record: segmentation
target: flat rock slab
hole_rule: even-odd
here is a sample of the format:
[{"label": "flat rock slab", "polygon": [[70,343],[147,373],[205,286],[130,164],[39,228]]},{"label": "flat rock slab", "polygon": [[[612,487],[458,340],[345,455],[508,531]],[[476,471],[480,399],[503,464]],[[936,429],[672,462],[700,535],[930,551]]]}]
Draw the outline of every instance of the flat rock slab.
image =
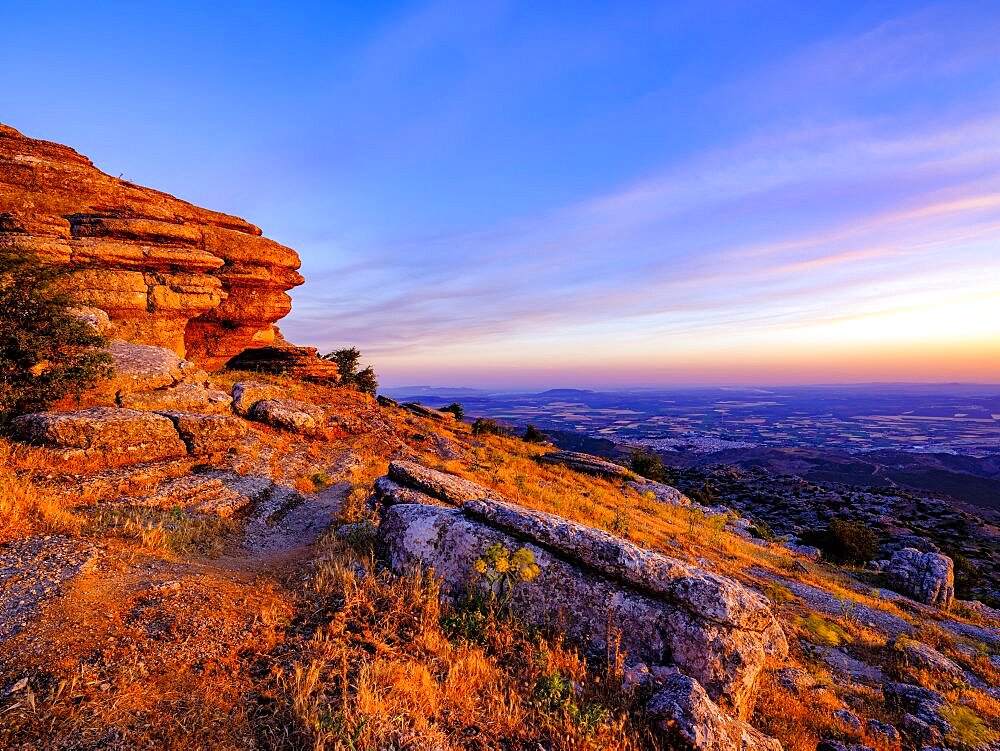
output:
[{"label": "flat rock slab", "polygon": [[160,413],[172,422],[191,455],[201,456],[225,453],[230,449],[234,449],[248,433],[249,427],[245,420],[231,415],[218,415],[190,413],[169,411]]},{"label": "flat rock slab", "polygon": [[210,389],[193,384],[181,384],[172,387],[145,392],[138,392],[121,395],[117,400],[120,407],[144,411],[176,411],[209,414],[231,414],[232,398],[228,393]]},{"label": "flat rock slab", "polygon": [[36,615],[41,605],[48,599],[57,596],[64,585],[75,577],[91,568],[97,560],[98,548],[86,542],[59,536],[24,538],[0,547],[0,641],[10,638],[24,628]]},{"label": "flat rock slab", "polygon": [[633,472],[622,466],[593,455],[568,451],[556,451],[539,456],[537,460],[543,463],[560,465],[581,473],[602,477],[630,480],[635,480],[636,476]]},{"label": "flat rock slab", "polygon": [[460,477],[428,468],[414,462],[398,460],[390,463],[387,477],[399,485],[419,491],[437,499],[456,506],[470,500],[498,497],[495,492],[478,484]]},{"label": "flat rock slab", "polygon": [[90,409],[68,412],[46,412],[23,415],[11,422],[15,437],[25,442],[65,450],[85,456],[101,455],[108,465],[122,465],[185,456],[188,450],[177,432],[172,421],[160,414],[117,408],[95,407]]},{"label": "flat rock slab", "polygon": [[131,505],[169,509],[178,508],[192,513],[212,515],[228,518],[247,507],[252,502],[249,497],[230,488],[219,477],[191,475],[170,480],[162,484],[153,493],[134,499],[128,499],[124,502]]},{"label": "flat rock slab", "polygon": [[305,402],[289,399],[264,399],[254,403],[248,415],[251,419],[291,432],[307,435],[322,435],[325,429],[326,421],[325,411],[321,407]]},{"label": "flat rock slab", "polygon": [[427,407],[413,402],[409,402],[398,405],[403,409],[419,416],[445,422],[454,422],[456,418],[452,412],[446,412]]}]

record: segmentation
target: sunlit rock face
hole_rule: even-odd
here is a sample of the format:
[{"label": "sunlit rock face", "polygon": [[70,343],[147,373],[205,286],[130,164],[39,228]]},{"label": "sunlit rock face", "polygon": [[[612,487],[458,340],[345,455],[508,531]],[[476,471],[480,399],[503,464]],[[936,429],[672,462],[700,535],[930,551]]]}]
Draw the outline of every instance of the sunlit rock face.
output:
[{"label": "sunlit rock face", "polygon": [[217,369],[245,349],[270,345],[275,339],[274,322],[288,313],[292,303],[286,291],[304,281],[297,272],[300,262],[296,252],[262,236],[260,229],[242,219],[203,209],[166,194],[107,175],[70,147],[31,138],[0,124],[0,247],[34,253],[45,261],[73,267],[72,285],[85,303],[108,313],[108,334],[114,338],[168,348],[207,369]]}]

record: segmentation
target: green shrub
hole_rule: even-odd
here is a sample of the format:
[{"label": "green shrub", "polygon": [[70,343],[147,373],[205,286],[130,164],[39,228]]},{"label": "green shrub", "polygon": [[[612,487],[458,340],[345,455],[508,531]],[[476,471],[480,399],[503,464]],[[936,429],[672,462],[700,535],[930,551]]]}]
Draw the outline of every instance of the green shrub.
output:
[{"label": "green shrub", "polygon": [[69,394],[79,395],[98,380],[111,376],[110,357],[103,349],[108,341],[87,324],[67,311],[76,301],[63,288],[68,270],[43,264],[29,254],[8,251],[0,254],[0,424],[21,413],[43,410]]},{"label": "green shrub", "polygon": [[863,523],[841,519],[833,519],[825,529],[808,531],[801,535],[802,543],[820,548],[828,559],[836,563],[857,565],[873,559],[878,545],[878,536]]},{"label": "green shrub", "polygon": [[663,482],[665,478],[665,469],[662,460],[658,454],[651,449],[638,447],[631,450],[630,465],[630,469],[637,474],[648,479],[658,482]]},{"label": "green shrub", "polygon": [[455,415],[456,420],[460,421],[464,419],[465,413],[463,406],[460,403],[454,402],[445,407],[442,407],[440,411],[445,412],[450,412]]},{"label": "green shrub", "polygon": [[334,362],[338,367],[342,386],[353,389],[360,392],[375,395],[378,385],[376,374],[372,366],[368,366],[358,371],[361,353],[355,346],[334,351],[322,356],[324,359]]},{"label": "green shrub", "polygon": [[490,435],[509,436],[510,432],[506,427],[502,426],[494,420],[490,418],[477,418],[472,425],[472,434],[475,436]]},{"label": "green shrub", "polygon": [[534,424],[528,424],[522,437],[525,442],[532,443],[542,443],[547,440],[547,435],[541,431],[540,431]]}]

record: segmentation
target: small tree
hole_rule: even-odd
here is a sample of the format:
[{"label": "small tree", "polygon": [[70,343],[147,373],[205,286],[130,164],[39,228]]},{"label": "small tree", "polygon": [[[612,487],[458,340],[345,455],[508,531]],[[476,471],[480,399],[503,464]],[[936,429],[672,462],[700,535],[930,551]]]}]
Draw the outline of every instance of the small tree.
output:
[{"label": "small tree", "polygon": [[88,324],[68,311],[75,301],[64,289],[68,269],[43,264],[30,254],[14,251],[0,252],[0,425],[20,413],[43,410],[68,394],[79,395],[96,381],[111,376],[110,355],[102,349],[108,342]]},{"label": "small tree", "polygon": [[460,403],[454,402],[447,406],[440,409],[443,412],[452,412],[455,416],[456,420],[460,421],[464,419],[465,413],[463,406]]},{"label": "small tree", "polygon": [[845,519],[832,519],[825,529],[808,531],[802,534],[801,538],[804,543],[819,547],[827,558],[836,563],[851,564],[860,564],[873,558],[878,545],[878,535],[863,523]]},{"label": "small tree", "polygon": [[473,436],[490,435],[509,436],[509,431],[494,420],[490,418],[477,418],[472,425],[472,432]]},{"label": "small tree", "polygon": [[665,469],[661,457],[652,450],[644,447],[638,447],[631,450],[630,467],[632,471],[641,476],[657,482],[663,482],[665,478]]},{"label": "small tree", "polygon": [[547,439],[547,435],[542,432],[534,424],[528,424],[523,435],[523,441],[531,443],[542,443]]},{"label": "small tree", "polygon": [[361,353],[355,346],[334,351],[322,356],[324,359],[334,362],[338,367],[342,385],[364,393],[375,394],[378,386],[376,374],[372,366],[368,366],[358,371]]}]

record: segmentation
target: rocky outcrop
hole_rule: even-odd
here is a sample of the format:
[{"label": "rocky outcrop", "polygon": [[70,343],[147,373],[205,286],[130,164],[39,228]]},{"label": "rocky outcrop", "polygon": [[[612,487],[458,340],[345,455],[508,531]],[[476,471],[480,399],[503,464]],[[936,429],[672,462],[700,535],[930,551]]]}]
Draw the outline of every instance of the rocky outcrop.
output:
[{"label": "rocky outcrop", "polygon": [[654,724],[672,743],[671,748],[699,751],[781,751],[782,747],[778,740],[765,735],[746,723],[723,713],[698,683],[690,677],[677,673],[668,678],[646,705],[646,712]]},{"label": "rocky outcrop", "polygon": [[108,335],[131,342],[163,346],[209,369],[216,369],[248,348],[270,345],[275,338],[273,323],[290,311],[289,289],[301,283],[298,255],[292,250],[261,236],[261,230],[239,218],[199,208],[176,198],[103,173],[86,158],[66,146],[26,137],[10,127],[0,125],[0,247],[35,253],[45,261],[70,267],[74,271],[72,285],[82,293],[82,301],[109,314]]},{"label": "rocky outcrop", "polygon": [[538,459],[541,463],[561,465],[578,472],[601,477],[629,480],[637,480],[636,475],[625,467],[592,455],[569,451],[556,451],[539,456]]},{"label": "rocky outcrop", "polygon": [[948,610],[954,598],[954,568],[952,559],[940,553],[923,553],[913,548],[904,548],[895,553],[884,570],[888,588],[927,604]]},{"label": "rocky outcrop", "polygon": [[458,508],[420,503],[420,495],[430,498],[424,488],[437,489],[436,500],[447,502],[453,477],[432,470],[393,463],[388,480],[408,492],[400,495],[386,494],[391,505],[383,511],[379,535],[384,556],[397,572],[415,566],[433,567],[448,592],[459,593],[469,585],[474,560],[495,542],[512,549],[523,546],[530,550],[541,571],[536,581],[515,588],[511,605],[526,621],[556,627],[594,653],[607,654],[610,634],[629,661],[656,665],[673,664],[700,683],[724,707],[745,717],[752,705],[756,681],[768,655],[785,656],[788,647],[766,599],[735,581],[643,549],[608,533],[506,502],[484,488],[472,489],[462,480],[461,493],[467,496]]},{"label": "rocky outcrop", "polygon": [[170,419],[155,413],[115,408],[96,407],[88,409],[70,412],[46,412],[23,415],[12,421],[12,431],[17,438],[26,442],[60,450],[67,458],[78,456],[87,458],[99,455],[106,466],[115,466],[185,456],[188,451]]}]

